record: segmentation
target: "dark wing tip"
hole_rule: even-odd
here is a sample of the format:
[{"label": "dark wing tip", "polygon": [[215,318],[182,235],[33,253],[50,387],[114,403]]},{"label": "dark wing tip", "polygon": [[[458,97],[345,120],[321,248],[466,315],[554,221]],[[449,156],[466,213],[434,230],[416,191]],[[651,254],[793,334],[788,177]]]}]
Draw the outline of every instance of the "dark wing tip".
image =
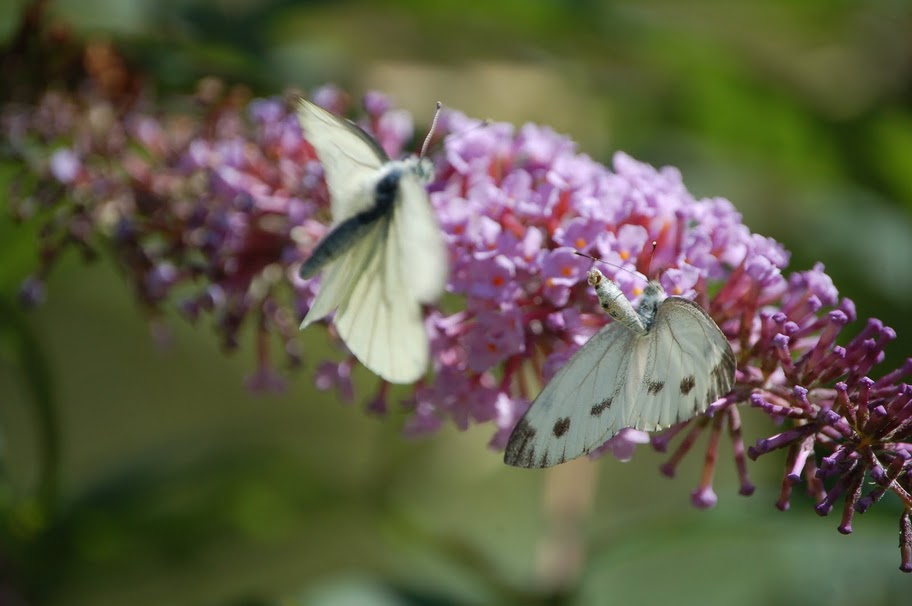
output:
[{"label": "dark wing tip", "polygon": [[524,417],[519,422],[514,429],[508,441],[504,454],[504,462],[508,465],[516,467],[531,468],[542,467],[536,459],[534,446],[529,443],[536,436],[536,431]]}]

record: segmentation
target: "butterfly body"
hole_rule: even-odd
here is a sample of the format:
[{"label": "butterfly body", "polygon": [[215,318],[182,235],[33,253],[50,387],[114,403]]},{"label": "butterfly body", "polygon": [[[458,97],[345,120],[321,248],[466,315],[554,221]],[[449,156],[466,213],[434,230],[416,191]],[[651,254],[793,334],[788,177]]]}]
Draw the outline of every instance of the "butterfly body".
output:
[{"label": "butterfly body", "polygon": [[601,307],[616,321],[621,323],[636,334],[645,335],[652,326],[659,303],[667,297],[659,282],[651,281],[644,291],[642,299],[636,311],[620,289],[612,282],[604,277],[598,269],[588,271],[588,283],[595,288]]},{"label": "butterfly body", "polygon": [[301,329],[335,311],[334,321],[340,335],[354,355],[369,369],[390,382],[405,383],[416,381],[425,371],[429,356],[429,345],[423,322],[422,304],[434,301],[442,293],[447,277],[446,250],[425,189],[434,174],[430,162],[415,157],[393,162],[375,141],[360,128],[302,99],[298,113],[302,129],[324,167],[324,174],[329,191],[334,227],[318,244],[298,271],[302,278],[310,278],[322,271],[322,283],[313,304],[302,322]]},{"label": "butterfly body", "polygon": [[729,392],[734,382],[735,359],[729,343],[718,327],[700,306],[684,298],[667,296],[657,282],[650,282],[636,311],[619,289],[596,269],[589,272],[589,283],[595,287],[601,305],[616,321],[605,326],[571,357],[546,386],[511,434],[505,453],[505,463],[521,467],[546,467],[579,457],[600,446],[624,427],[655,431],[689,419],[705,410],[709,404]]}]

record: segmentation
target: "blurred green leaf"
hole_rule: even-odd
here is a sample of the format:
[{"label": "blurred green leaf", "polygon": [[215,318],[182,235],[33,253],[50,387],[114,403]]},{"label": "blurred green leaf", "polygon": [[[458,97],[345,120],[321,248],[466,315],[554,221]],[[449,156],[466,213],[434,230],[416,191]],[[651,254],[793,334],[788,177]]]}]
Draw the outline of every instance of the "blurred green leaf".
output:
[{"label": "blurred green leaf", "polygon": [[906,207],[907,212],[912,210],[912,156],[912,113],[900,111],[896,108],[890,108],[873,118],[864,155],[875,160],[869,163],[878,176],[895,195],[895,199]]}]

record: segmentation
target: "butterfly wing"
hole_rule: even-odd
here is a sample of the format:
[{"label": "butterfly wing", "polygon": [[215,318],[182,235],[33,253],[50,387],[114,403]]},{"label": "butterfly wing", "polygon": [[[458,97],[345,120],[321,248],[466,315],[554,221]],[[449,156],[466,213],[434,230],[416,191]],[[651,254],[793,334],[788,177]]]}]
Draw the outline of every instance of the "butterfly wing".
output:
[{"label": "butterfly wing", "polygon": [[641,373],[646,361],[636,344],[643,339],[616,321],[604,327],[576,352],[545,387],[513,431],[507,445],[504,459],[507,464],[520,467],[549,467],[578,457],[591,451],[623,427],[621,423],[635,395],[628,387],[631,378]]},{"label": "butterfly wing", "polygon": [[369,369],[391,383],[412,383],[423,375],[428,364],[429,346],[420,303],[410,293],[410,280],[416,277],[403,272],[399,236],[393,235],[396,219],[384,219],[371,234],[358,243],[352,253],[353,259],[363,260],[361,270],[354,273],[350,291],[342,297],[334,321],[340,335],[354,355]]},{"label": "butterfly wing", "polygon": [[355,124],[331,113],[308,101],[301,99],[298,108],[298,119],[307,141],[313,146],[324,169],[324,176],[330,196],[333,221],[337,223],[374,205],[373,189],[379,169],[390,159],[376,141]]},{"label": "butterfly wing", "polygon": [[734,383],[735,359],[730,344],[716,324],[700,306],[689,300],[677,297],[669,297],[660,304],[651,331],[637,344],[646,363],[635,400],[637,404],[628,414],[626,422],[629,426],[646,431],[655,431],[689,419],[705,410],[710,404],[730,391]]},{"label": "butterfly wing", "polygon": [[400,199],[393,215],[390,238],[396,244],[395,259],[400,275],[388,285],[403,284],[404,292],[398,296],[410,296],[417,302],[430,303],[436,300],[444,290],[448,274],[447,250],[438,224],[423,184],[411,173],[405,173],[400,181]]},{"label": "butterfly wing", "polygon": [[624,427],[654,431],[693,417],[730,390],[734,382],[735,359],[727,340],[706,312],[694,302],[672,296],[661,303],[650,331],[645,335],[637,335],[618,322],[607,325],[580,349],[546,386],[513,431],[505,451],[505,463],[521,467],[548,467],[576,458],[600,446]]}]

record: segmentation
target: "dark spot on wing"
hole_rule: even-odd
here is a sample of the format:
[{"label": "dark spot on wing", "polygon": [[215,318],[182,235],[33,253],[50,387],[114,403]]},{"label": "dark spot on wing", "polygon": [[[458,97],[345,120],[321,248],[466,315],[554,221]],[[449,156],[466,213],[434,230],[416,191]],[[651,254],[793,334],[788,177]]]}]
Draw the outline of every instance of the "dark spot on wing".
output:
[{"label": "dark spot on wing", "polygon": [[565,417],[558,420],[555,424],[553,428],[553,433],[555,437],[560,438],[566,433],[570,426],[570,417]]},{"label": "dark spot on wing", "polygon": [[612,398],[608,397],[601,402],[592,406],[590,412],[591,416],[595,417],[599,417],[604,411],[610,409],[612,402]]},{"label": "dark spot on wing", "polygon": [[688,395],[695,386],[695,378],[693,374],[682,379],[680,383],[680,393],[683,395]]},{"label": "dark spot on wing", "polygon": [[647,381],[647,393],[650,395],[655,395],[659,393],[664,387],[665,383],[664,381]]}]

